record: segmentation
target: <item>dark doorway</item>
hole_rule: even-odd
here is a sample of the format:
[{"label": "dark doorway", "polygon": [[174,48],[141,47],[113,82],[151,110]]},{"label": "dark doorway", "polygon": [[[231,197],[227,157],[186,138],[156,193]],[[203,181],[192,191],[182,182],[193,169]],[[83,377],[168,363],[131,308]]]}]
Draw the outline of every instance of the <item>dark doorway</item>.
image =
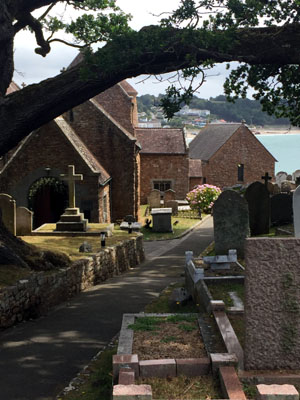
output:
[{"label": "dark doorway", "polygon": [[68,190],[66,185],[58,179],[54,177],[42,177],[32,184],[29,190],[28,198],[29,208],[34,212],[33,219],[33,228],[35,229],[45,223],[53,223],[58,221],[63,213],[68,204]]}]

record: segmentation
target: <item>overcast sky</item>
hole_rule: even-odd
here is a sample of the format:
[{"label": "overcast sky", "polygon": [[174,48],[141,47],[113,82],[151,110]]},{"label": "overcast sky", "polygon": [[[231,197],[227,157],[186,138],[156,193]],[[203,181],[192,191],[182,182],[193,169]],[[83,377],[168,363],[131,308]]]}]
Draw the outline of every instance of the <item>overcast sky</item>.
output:
[{"label": "overcast sky", "polygon": [[[78,50],[58,43],[53,44],[51,52],[44,58],[34,53],[34,49],[36,45],[33,35],[27,31],[22,31],[16,36],[15,45],[15,72],[14,79],[20,86],[23,82],[27,84],[37,83],[44,79],[57,75],[63,67],[67,67],[75,57]],[[130,25],[135,29],[139,29],[143,26],[154,24],[158,18],[154,16],[174,9],[179,4],[179,0],[146,0],[117,0],[117,4],[126,12],[132,14],[133,18]],[[200,89],[197,95],[203,98],[214,97],[223,93],[223,85],[226,73],[225,65],[220,65],[208,74],[211,75]],[[157,95],[164,92],[164,89],[170,84],[167,82],[163,83],[159,83],[152,77],[143,82],[139,83],[144,77],[140,77],[128,81],[133,85],[140,95],[147,93]]]}]

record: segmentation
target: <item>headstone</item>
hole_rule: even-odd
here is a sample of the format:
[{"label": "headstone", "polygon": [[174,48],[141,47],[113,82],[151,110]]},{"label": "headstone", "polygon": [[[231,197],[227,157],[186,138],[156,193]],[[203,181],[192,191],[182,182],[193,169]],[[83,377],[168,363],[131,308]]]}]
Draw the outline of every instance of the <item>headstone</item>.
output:
[{"label": "headstone", "polygon": [[272,177],[270,176],[269,175],[267,171],[264,176],[261,177],[262,181],[263,179],[266,187],[268,186],[268,182],[271,181]]},{"label": "headstone", "polygon": [[171,219],[172,213],[172,209],[170,208],[153,208],[151,212],[153,224],[152,222],[152,228],[153,232],[173,232]]},{"label": "headstone", "polygon": [[148,203],[151,209],[154,208],[160,208],[161,204],[160,202],[161,200],[161,195],[159,190],[155,189],[153,189],[150,193],[148,197]]},{"label": "headstone", "polygon": [[273,196],[272,196],[270,201],[271,205],[271,224],[273,225],[277,225],[288,224],[293,222],[293,213],[292,200],[292,196],[286,193],[281,193]]},{"label": "headstone", "polygon": [[236,249],[238,256],[244,257],[244,242],[246,237],[250,235],[249,226],[249,221],[248,206],[246,200],[233,190],[227,190],[222,193],[215,202],[213,208],[214,233],[215,243],[215,250],[217,255],[227,254],[230,249]]},{"label": "headstone", "polygon": [[299,169],[295,171],[292,176],[293,176],[293,181],[295,181],[296,182],[298,177],[299,179],[300,177],[300,169]]},{"label": "headstone", "polygon": [[80,245],[79,250],[79,252],[87,253],[92,252],[92,245],[86,241],[85,241]]},{"label": "headstone", "polygon": [[32,228],[33,212],[28,209],[25,207],[17,207],[16,212],[16,235],[21,236],[30,235],[32,232]]},{"label": "headstone", "polygon": [[278,184],[272,182],[268,182],[267,184],[267,188],[270,194],[273,195],[280,193],[280,188]]},{"label": "headstone", "polygon": [[292,186],[290,181],[285,180],[281,182],[281,187],[280,185],[281,192],[288,193],[292,190]]},{"label": "headstone", "polygon": [[265,185],[260,182],[254,182],[248,186],[244,196],[248,203],[249,215],[249,221],[251,236],[254,236],[262,234],[269,234],[270,218],[270,198],[269,193]]},{"label": "headstone", "polygon": [[14,199],[9,195],[8,194],[0,193],[0,208],[3,222],[6,227],[12,234],[16,235],[16,203]]},{"label": "headstone", "polygon": [[292,181],[293,179],[291,174],[288,174],[286,178],[287,181]]},{"label": "headstone", "polygon": [[294,227],[295,237],[300,238],[300,187],[299,185],[295,191],[294,190],[293,197],[293,211]]},{"label": "headstone", "polygon": [[245,369],[260,370],[277,370],[281,369],[296,370],[300,369],[300,285],[299,267],[300,263],[300,239],[294,238],[251,238],[246,240],[245,312],[245,347],[244,351]]},{"label": "headstone", "polygon": [[125,215],[124,221],[128,223],[132,223],[136,222],[136,221],[135,217],[131,215],[127,215],[126,217]]},{"label": "headstone", "polygon": [[75,208],[75,182],[84,180],[82,174],[75,174],[75,169],[74,165],[68,165],[68,174],[61,174],[62,179],[68,181],[69,195],[69,207],[65,211],[63,215],[61,215],[60,220],[56,224],[56,231],[66,231],[70,232],[87,231],[87,219],[84,219],[84,214],[79,212],[79,208]]},{"label": "headstone", "polygon": [[166,203],[169,201],[175,200],[176,198],[176,194],[174,190],[170,189],[169,189],[164,192],[164,205],[166,208]]},{"label": "headstone", "polygon": [[175,200],[171,200],[166,203],[165,202],[165,207],[167,208],[171,208],[172,210],[172,215],[174,215],[174,216],[178,215],[178,202]]},{"label": "headstone", "polygon": [[286,172],[282,171],[281,171],[277,173],[275,179],[276,179],[276,183],[280,186],[282,181],[286,180],[288,174]]}]

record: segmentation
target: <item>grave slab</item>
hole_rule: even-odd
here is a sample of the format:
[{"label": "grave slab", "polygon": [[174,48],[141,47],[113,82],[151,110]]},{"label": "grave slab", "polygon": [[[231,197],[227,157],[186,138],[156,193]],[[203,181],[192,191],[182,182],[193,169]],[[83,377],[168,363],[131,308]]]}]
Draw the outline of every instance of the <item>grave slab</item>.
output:
[{"label": "grave slab", "polygon": [[115,385],[113,388],[113,400],[152,400],[152,390],[150,385]]},{"label": "grave slab", "polygon": [[273,385],[269,385],[259,384],[261,385],[257,385],[257,395],[256,400],[299,400],[299,394],[295,387],[296,386],[286,384],[282,385],[278,385],[274,384]]}]

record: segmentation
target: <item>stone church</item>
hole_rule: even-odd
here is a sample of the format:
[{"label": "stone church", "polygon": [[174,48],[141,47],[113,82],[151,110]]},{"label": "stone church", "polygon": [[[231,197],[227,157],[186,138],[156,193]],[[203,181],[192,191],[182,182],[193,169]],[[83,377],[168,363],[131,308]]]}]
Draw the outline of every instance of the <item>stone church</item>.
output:
[{"label": "stone church", "polygon": [[[0,191],[9,194],[15,199],[18,206],[28,207],[34,211],[34,221],[36,227],[46,222],[56,222],[66,206],[68,197],[67,188],[59,176],[66,173],[69,165],[74,165],[76,173],[83,174],[83,181],[76,183],[76,205],[90,222],[108,222],[118,220],[129,214],[138,217],[139,197],[139,158],[140,146],[137,141],[134,128],[137,124],[137,111],[136,98],[137,92],[125,81],[84,103],[36,130],[23,140],[16,149],[1,159],[2,169],[0,173]],[[12,84],[9,91],[17,90],[16,84]]]}]

